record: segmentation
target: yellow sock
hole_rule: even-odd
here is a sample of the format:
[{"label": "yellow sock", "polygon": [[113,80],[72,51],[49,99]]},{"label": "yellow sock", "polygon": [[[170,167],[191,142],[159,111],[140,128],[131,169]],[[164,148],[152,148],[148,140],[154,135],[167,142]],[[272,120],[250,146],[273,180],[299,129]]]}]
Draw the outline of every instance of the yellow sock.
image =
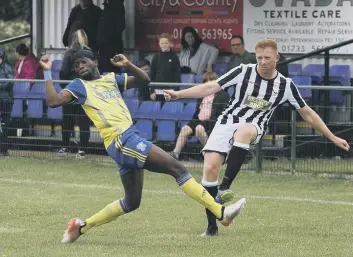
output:
[{"label": "yellow sock", "polygon": [[82,227],[81,229],[81,233],[85,233],[87,231],[91,228],[97,226],[110,222],[114,220],[125,213],[122,208],[119,200],[108,205],[103,209],[91,217],[87,219],[86,220],[86,226]]},{"label": "yellow sock", "polygon": [[194,178],[191,177],[184,183],[180,185],[183,192],[187,195],[193,199],[197,201],[212,212],[217,218],[221,218],[222,216],[222,205],[219,204],[214,201],[214,199],[201,184],[197,183]]}]

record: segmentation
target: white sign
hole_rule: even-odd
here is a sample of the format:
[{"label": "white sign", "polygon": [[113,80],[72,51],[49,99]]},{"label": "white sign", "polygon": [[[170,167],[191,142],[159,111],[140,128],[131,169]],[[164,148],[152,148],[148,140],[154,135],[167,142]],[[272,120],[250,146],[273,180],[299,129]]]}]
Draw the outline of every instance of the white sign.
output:
[{"label": "white sign", "polygon": [[[283,53],[292,53],[301,54],[306,53],[347,40],[353,39],[353,0],[244,0],[244,32],[243,34],[247,48],[250,52],[254,52],[255,45],[257,41],[263,38],[271,38],[276,40],[279,45],[279,51]],[[353,43],[346,46],[336,49],[330,51],[330,53],[337,54],[353,54]]]}]

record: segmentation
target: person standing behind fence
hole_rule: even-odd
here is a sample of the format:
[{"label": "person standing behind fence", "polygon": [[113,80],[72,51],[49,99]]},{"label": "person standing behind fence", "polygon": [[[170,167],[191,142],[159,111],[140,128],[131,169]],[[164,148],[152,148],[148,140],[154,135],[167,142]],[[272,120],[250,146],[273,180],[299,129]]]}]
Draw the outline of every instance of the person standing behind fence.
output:
[{"label": "person standing behind fence", "polygon": [[[13,100],[11,96],[12,87],[12,83],[8,82],[0,82],[0,156],[8,156],[8,127],[11,117],[11,113]],[[6,53],[4,49],[0,48],[0,78],[7,79],[13,79],[13,71],[10,65],[6,61]]]},{"label": "person standing behind fence", "polygon": [[[153,57],[151,64],[151,75],[150,77],[152,82],[165,82],[176,83],[181,82],[181,69],[179,59],[177,54],[170,49],[171,45],[170,44],[169,35],[164,33],[159,36],[159,44],[161,52],[156,53]],[[150,95],[151,99],[159,101],[165,101],[164,94],[163,90],[155,88],[151,88]],[[177,89],[179,87],[172,87],[173,89]]]},{"label": "person standing behind fence", "polygon": [[63,43],[65,47],[70,46],[71,37],[76,30],[82,29],[86,32],[89,43],[89,47],[94,51],[98,50],[96,39],[98,30],[99,22],[101,15],[102,11],[100,7],[94,5],[92,0],[80,0],[78,5],[77,5],[71,10],[66,28],[63,37]]},{"label": "person standing behind fence", "polygon": [[97,37],[97,43],[99,47],[99,63],[98,67],[101,74],[108,72],[120,72],[120,68],[115,66],[111,64],[110,59],[117,54],[123,53],[124,47],[122,36],[122,34],[125,29],[125,11],[124,0],[105,0],[103,4],[104,8],[99,22],[99,27]]},{"label": "person standing behind fence", "polygon": [[[79,118],[78,119],[78,123],[80,130],[80,138],[79,149],[76,156],[81,158],[85,156],[85,151],[81,150],[88,146],[89,139],[90,135],[90,121],[89,119],[80,105],[67,105],[63,107],[62,137],[62,147],[57,154],[62,155],[66,155],[70,152],[69,148],[70,142],[70,137],[73,132],[74,134],[75,117]],[[88,39],[86,34],[84,30],[80,29],[72,34],[71,40],[69,48],[65,53],[63,60],[63,64],[60,73],[60,80],[72,80],[77,77],[75,70],[73,57],[76,52],[84,48],[89,49],[87,46],[88,44]],[[66,88],[66,84],[61,84],[62,88]]]}]

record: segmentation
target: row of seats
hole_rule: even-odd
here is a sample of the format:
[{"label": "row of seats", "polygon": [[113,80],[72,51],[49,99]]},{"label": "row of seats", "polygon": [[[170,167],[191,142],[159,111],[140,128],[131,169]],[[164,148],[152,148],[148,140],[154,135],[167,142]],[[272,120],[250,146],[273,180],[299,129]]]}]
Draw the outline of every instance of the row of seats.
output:
[{"label": "row of seats", "polygon": [[[45,83],[36,83],[32,85],[29,83],[23,82],[19,82],[14,84],[13,89],[13,94],[14,102],[11,113],[11,118],[23,118],[25,109],[27,109],[27,118],[38,119],[42,119],[44,115],[44,111],[45,105],[44,106],[45,94]],[[48,107],[47,112],[47,118],[54,120],[62,120],[63,113],[62,110],[62,106],[56,108],[52,108]],[[55,89],[58,94],[61,90],[60,84],[54,84]]]},{"label": "row of seats", "polygon": [[[328,104],[341,106],[346,104],[350,101],[347,98],[347,91],[333,90],[329,91],[324,92],[328,92],[328,96],[329,102]],[[301,75],[297,75],[292,77],[293,82],[298,86],[318,85],[319,84],[313,82],[313,80],[311,76]],[[313,96],[313,92],[311,89],[299,89],[299,91],[302,97],[307,101],[308,101],[312,100]],[[343,86],[340,82],[336,81],[331,81],[330,86]],[[318,89],[314,92],[319,93]]]},{"label": "row of seats", "polygon": [[[303,68],[301,64],[292,63],[288,65],[290,77],[297,76],[310,76],[312,80],[312,85],[322,85],[324,81],[325,68],[323,64],[310,64]],[[338,84],[344,86],[350,86],[351,73],[349,65],[332,65],[329,70],[329,74],[330,84]]]},{"label": "row of seats", "polygon": [[[310,76],[314,85],[320,85],[323,83],[324,71],[324,64],[309,64],[303,68],[302,64],[294,63],[288,64],[289,77],[300,76]],[[330,80],[333,83],[338,83],[344,86],[350,85],[351,74],[349,65],[331,65],[329,72]],[[181,79],[182,83],[202,83],[203,75],[186,74],[182,74]],[[218,62],[213,65],[213,71],[217,73],[219,76],[226,73],[228,66],[228,62]],[[62,64],[62,60],[54,60],[52,66],[52,73],[53,79],[59,79],[59,75],[61,68]]]},{"label": "row of seats", "polygon": [[171,120],[175,121],[186,120],[190,120],[194,114],[196,110],[196,102],[190,103],[185,104],[181,102],[167,102],[162,105],[160,101],[144,101],[140,103],[138,100],[132,99],[125,99],[125,102],[131,114],[133,119],[149,119],[154,121],[157,120]]},{"label": "row of seats", "polygon": [[[137,99],[127,98],[125,101],[127,106],[130,111],[132,116],[136,123],[137,127],[148,140],[153,140],[153,131],[156,126],[157,131],[155,140],[164,141],[173,141],[175,138],[176,131],[191,120],[196,110],[196,102],[187,103],[179,102],[167,102],[162,106],[161,102],[155,101],[146,101],[140,103]],[[26,118],[39,119],[44,118],[45,112],[44,113],[45,106],[44,102],[45,98],[45,85],[42,83],[36,83],[31,86],[30,83],[19,82],[14,84],[13,91],[14,103],[11,115],[14,118],[24,118],[25,103],[27,106]],[[62,120],[62,107],[52,108],[48,107],[46,114],[48,119],[57,120]],[[58,84],[54,84],[55,88],[57,92],[60,92],[61,88]],[[190,138],[189,141],[194,142],[196,138]]]},{"label": "row of seats", "polygon": [[[162,107],[160,102],[152,101],[145,101],[140,104],[138,100],[128,99],[125,101],[127,106],[131,113],[133,119],[136,121],[135,125],[140,132],[142,136],[148,140],[167,141],[175,141],[177,131],[191,120],[196,110],[196,103],[190,103],[186,104],[179,102],[167,102]],[[194,143],[198,141],[197,137],[189,137],[187,142]],[[153,136],[154,128],[156,128],[155,138]]]}]

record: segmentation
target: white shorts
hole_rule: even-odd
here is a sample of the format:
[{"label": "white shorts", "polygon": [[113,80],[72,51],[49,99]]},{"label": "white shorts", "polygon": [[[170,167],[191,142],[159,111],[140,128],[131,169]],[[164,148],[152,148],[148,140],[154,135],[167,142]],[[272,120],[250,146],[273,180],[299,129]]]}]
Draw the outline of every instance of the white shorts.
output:
[{"label": "white shorts", "polygon": [[[239,127],[245,123],[239,123],[231,124],[233,123],[225,124],[221,124],[217,122],[211,133],[207,142],[201,152],[204,154],[206,152],[217,152],[223,154],[227,157],[227,156],[233,145],[233,136]],[[255,126],[257,130],[257,135],[253,142],[250,143],[255,146],[260,140],[264,133],[262,129],[256,124],[250,123]]]}]

